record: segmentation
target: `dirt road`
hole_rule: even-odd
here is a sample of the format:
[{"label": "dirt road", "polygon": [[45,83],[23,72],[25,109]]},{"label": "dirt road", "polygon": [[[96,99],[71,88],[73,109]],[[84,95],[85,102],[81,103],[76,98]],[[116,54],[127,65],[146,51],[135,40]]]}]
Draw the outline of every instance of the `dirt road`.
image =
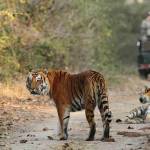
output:
[{"label": "dirt road", "polygon": [[[1,98],[1,106],[3,103],[3,110],[1,110],[1,116],[5,117],[7,123],[8,135],[5,141],[7,148],[2,145],[1,144],[0,149],[25,150],[87,150],[99,149],[108,150],[122,150],[149,149],[146,147],[148,138],[146,137],[148,136],[130,137],[116,134],[118,133],[116,132],[125,131],[143,133],[150,133],[150,130],[139,130],[140,128],[150,126],[149,124],[119,124],[114,121],[119,118],[123,120],[128,112],[135,107],[141,105],[138,101],[138,95],[136,90],[139,85],[136,86],[134,91],[134,88],[124,89],[124,88],[117,91],[114,89],[109,90],[110,103],[110,107],[113,113],[113,120],[111,126],[111,137],[115,138],[115,142],[104,142],[98,141],[102,135],[102,124],[101,120],[100,115],[97,109],[95,111],[95,118],[97,125],[97,129],[95,141],[85,141],[88,135],[89,128],[86,120],[84,111],[79,112],[71,113],[71,118],[69,124],[69,139],[66,141],[59,141],[57,135],[57,114],[54,104],[53,106],[49,100],[42,101],[42,97],[34,97],[26,99],[18,100],[9,99]],[[129,125],[132,129],[128,129]]]}]

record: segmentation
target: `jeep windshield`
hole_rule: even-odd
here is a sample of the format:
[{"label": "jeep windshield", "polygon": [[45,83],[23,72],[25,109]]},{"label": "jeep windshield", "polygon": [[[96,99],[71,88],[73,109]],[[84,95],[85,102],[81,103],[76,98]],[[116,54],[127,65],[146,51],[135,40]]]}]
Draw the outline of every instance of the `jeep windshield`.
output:
[{"label": "jeep windshield", "polygon": [[150,41],[147,41],[143,43],[142,48],[142,52],[150,52]]}]

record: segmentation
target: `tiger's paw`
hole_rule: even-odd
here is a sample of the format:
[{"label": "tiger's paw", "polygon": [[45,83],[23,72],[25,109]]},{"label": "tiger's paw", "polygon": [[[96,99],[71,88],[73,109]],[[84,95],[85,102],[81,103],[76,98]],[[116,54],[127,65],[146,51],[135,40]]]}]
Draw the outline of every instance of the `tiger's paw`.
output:
[{"label": "tiger's paw", "polygon": [[85,140],[88,141],[93,141],[95,139],[93,138],[89,137]]},{"label": "tiger's paw", "polygon": [[65,137],[60,137],[60,140],[67,140],[67,138]]},{"label": "tiger's paw", "polygon": [[111,137],[107,138],[102,137],[100,140],[103,142],[115,142],[115,139]]},{"label": "tiger's paw", "polygon": [[67,140],[68,139],[68,135],[67,134],[62,136],[61,135],[60,140]]}]

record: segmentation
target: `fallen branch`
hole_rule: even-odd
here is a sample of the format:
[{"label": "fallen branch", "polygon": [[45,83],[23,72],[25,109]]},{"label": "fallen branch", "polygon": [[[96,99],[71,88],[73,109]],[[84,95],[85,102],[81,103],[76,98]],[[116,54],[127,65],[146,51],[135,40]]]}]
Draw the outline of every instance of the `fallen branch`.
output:
[{"label": "fallen branch", "polygon": [[150,133],[146,133],[142,132],[143,133],[137,132],[132,132],[124,131],[120,131],[116,133],[119,135],[121,135],[131,137],[135,137],[146,136],[150,135]]}]

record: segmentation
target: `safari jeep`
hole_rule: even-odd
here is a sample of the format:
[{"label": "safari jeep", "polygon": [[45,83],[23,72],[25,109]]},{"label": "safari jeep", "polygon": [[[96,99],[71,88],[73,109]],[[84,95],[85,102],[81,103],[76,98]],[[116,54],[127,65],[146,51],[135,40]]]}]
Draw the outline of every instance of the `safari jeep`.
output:
[{"label": "safari jeep", "polygon": [[138,71],[141,77],[147,78],[147,75],[150,74],[150,40],[146,41],[141,41],[140,39],[137,43],[138,49],[139,49],[138,56],[138,61],[137,59],[138,63]]}]

